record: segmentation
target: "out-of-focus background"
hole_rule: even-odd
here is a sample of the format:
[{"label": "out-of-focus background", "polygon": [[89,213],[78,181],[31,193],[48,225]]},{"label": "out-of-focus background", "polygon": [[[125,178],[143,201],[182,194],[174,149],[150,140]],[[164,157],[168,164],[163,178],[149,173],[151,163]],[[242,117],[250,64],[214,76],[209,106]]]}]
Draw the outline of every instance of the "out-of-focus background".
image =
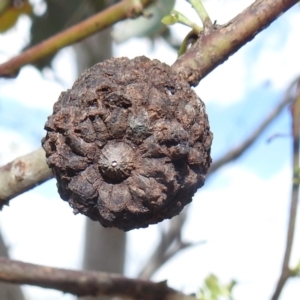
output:
[{"label": "out-of-focus background", "polygon": [[[233,291],[234,299],[252,300],[269,299],[274,289],[279,275],[284,252],[292,175],[291,162],[291,122],[290,111],[287,106],[280,115],[242,156],[209,176],[205,185],[196,195],[186,211],[186,218],[181,233],[182,241],[196,244],[177,252],[165,263],[148,276],[155,281],[168,280],[169,285],[186,293],[197,293],[208,275],[215,274],[223,284],[233,280],[238,281]],[[125,275],[135,277],[149,266],[149,259],[161,242],[161,236],[170,229],[170,220],[147,228],[131,231],[125,235],[117,230],[105,230],[97,223],[87,224],[85,216],[73,215],[72,210],[58,195],[55,180],[53,179],[13,200],[0,213],[0,225],[1,233],[11,258],[33,263],[73,269],[90,268],[94,261],[119,261],[114,272],[121,272],[124,260]],[[146,28],[142,33],[135,30],[149,25],[138,25],[130,20],[74,46],[63,49],[51,60],[44,61],[37,67],[25,66],[16,79],[0,79],[0,165],[4,164],[15,158],[38,148],[45,133],[43,127],[48,115],[52,114],[52,107],[61,92],[71,87],[74,81],[81,72],[95,62],[113,56],[126,56],[130,58],[143,55],[171,64],[176,60],[177,54],[173,46],[184,38],[190,29],[182,25],[174,25],[162,37],[158,35],[159,27]],[[195,90],[205,103],[214,137],[211,156],[216,160],[249,136],[283,97],[290,83],[300,75],[299,52],[300,5],[286,13],[205,78]],[[4,62],[21,51],[25,47],[44,38],[46,30],[53,34],[58,21],[44,18],[59,6],[60,1],[48,0],[30,0],[35,17],[22,15],[14,26],[0,33],[0,62]],[[248,0],[205,0],[204,4],[213,21],[222,25],[255,1]],[[80,1],[73,1],[74,9],[64,10],[56,18],[64,18],[63,12],[70,16],[60,28],[65,28],[86,16],[77,14],[102,9],[110,1],[99,1],[94,7],[87,4],[94,1]],[[73,296],[56,291],[26,286],[21,288],[27,299],[73,299]],[[300,278],[288,280],[280,299],[286,300],[300,299]],[[187,1],[177,0],[174,7],[196,22],[201,23]],[[292,256],[292,264],[296,265],[300,259],[300,225],[298,221]],[[121,256],[117,260],[110,248],[117,248]],[[164,6],[170,1],[159,1]],[[160,7],[156,10],[161,12],[164,8]]]}]

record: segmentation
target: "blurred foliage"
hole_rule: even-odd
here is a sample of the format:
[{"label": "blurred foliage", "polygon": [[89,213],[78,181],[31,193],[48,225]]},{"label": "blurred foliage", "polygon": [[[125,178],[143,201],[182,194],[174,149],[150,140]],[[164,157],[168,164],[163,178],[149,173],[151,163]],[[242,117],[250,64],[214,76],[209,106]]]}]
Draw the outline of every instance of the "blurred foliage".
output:
[{"label": "blurred foliage", "polygon": [[181,41],[174,38],[170,29],[167,25],[162,22],[163,17],[169,14],[173,8],[175,4],[176,0],[156,0],[153,4],[145,8],[143,15],[135,19],[128,19],[121,22],[115,27],[112,33],[112,37],[116,43],[122,43],[134,37],[143,38],[147,38],[151,41],[153,47],[158,38],[162,38],[170,47],[176,51],[180,48]]},{"label": "blurred foliage", "polygon": [[158,0],[144,9],[143,15],[135,19],[128,19],[123,21],[117,26],[113,32],[113,37],[116,42],[120,43],[124,42],[133,37],[147,37],[153,39],[157,37],[162,35],[164,37],[169,34],[168,28],[161,21],[164,16],[170,13],[173,8],[175,4],[175,0]]},{"label": "blurred foliage", "polygon": [[[33,15],[32,18],[32,24],[30,33],[31,35],[31,39],[29,44],[26,48],[33,46],[69,27],[81,21],[102,10],[108,1],[86,0],[45,0],[47,8],[45,13],[41,16]],[[50,66],[52,60],[54,56],[46,58],[38,63],[37,68],[42,69],[47,66]]]},{"label": "blurred foliage", "polygon": [[292,269],[292,274],[293,272],[294,276],[300,277],[300,261],[299,261],[296,266],[296,267]]},{"label": "blurred foliage", "polygon": [[105,2],[109,1],[85,0],[45,0],[47,8],[45,13],[40,16],[32,15],[31,38],[31,42],[29,47],[36,44],[69,27],[81,21],[102,10],[105,6]]},{"label": "blurred foliage", "polygon": [[229,284],[225,285],[222,285],[219,280],[215,275],[211,274],[206,277],[202,288],[201,288],[197,297],[197,299],[202,300],[233,300],[232,293],[233,288],[236,284],[236,281],[232,280]]},{"label": "blurred foliage", "polygon": [[[24,50],[36,45],[73,25],[78,23],[100,11],[110,5],[115,4],[119,0],[63,0],[42,0],[46,7],[45,12],[41,14],[36,14],[32,13],[32,8],[28,0],[0,0],[0,33],[5,31],[14,26],[17,21],[19,16],[24,13],[29,14],[32,22],[30,32],[30,40]],[[123,21],[118,28],[123,40],[127,39],[133,36],[146,37],[153,39],[161,35],[173,48],[178,49],[179,45],[178,41],[173,41],[169,31],[164,24],[161,23],[161,18],[174,7],[175,0],[158,0],[153,5],[146,9],[144,15],[136,19]],[[35,66],[40,70],[46,67],[51,67],[51,63],[55,55],[40,60]]]},{"label": "blurred foliage", "polygon": [[32,12],[32,7],[28,0],[0,0],[0,33],[6,32],[8,30],[13,27],[16,23],[19,17],[23,14],[31,14]]}]

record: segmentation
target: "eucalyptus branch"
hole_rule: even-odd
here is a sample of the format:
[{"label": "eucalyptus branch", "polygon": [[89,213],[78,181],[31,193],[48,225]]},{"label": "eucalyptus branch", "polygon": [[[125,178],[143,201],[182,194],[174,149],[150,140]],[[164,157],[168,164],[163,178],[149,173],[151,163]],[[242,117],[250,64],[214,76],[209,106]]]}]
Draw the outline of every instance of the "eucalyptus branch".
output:
[{"label": "eucalyptus branch", "polygon": [[35,63],[41,59],[53,54],[64,47],[75,43],[93,34],[110,26],[123,19],[141,14],[144,8],[152,2],[151,0],[123,0],[116,4],[73,26],[55,35],[35,46],[28,49],[4,63],[0,65],[0,77],[14,77],[23,65]]},{"label": "eucalyptus branch", "polygon": [[297,214],[299,194],[299,176],[300,164],[299,160],[300,154],[299,152],[300,148],[299,142],[300,142],[300,85],[300,80],[298,77],[297,88],[297,95],[295,99],[291,109],[292,121],[293,153],[293,175],[292,188],[291,201],[289,215],[289,221],[288,225],[286,245],[282,267],[281,274],[275,289],[274,293],[271,299],[275,300],[279,299],[279,297],[286,282],[289,278],[295,275],[293,269],[292,271],[289,265],[292,249],[294,238],[295,229]]},{"label": "eucalyptus branch", "polygon": [[46,163],[44,150],[40,148],[28,154],[18,158],[11,162],[1,167],[0,168],[0,210],[4,204],[8,204],[9,200],[30,189],[53,177],[52,172],[48,167]]},{"label": "eucalyptus branch", "polygon": [[195,300],[195,298],[181,293],[167,286],[166,282],[160,282],[156,283],[144,280],[127,278],[121,275],[101,272],[68,270],[64,269],[49,267],[26,263],[5,258],[0,258],[0,281],[8,282],[18,284],[25,284],[54,289],[79,296],[86,296],[90,295],[95,296],[101,295],[127,297],[135,299],[154,300]]},{"label": "eucalyptus branch", "polygon": [[177,59],[173,66],[177,73],[193,86],[197,85],[201,79],[226,60],[234,53],[240,49],[244,45],[251,40],[261,31],[269,25],[283,13],[297,3],[299,0],[258,0],[226,24],[222,26],[215,26],[206,33],[200,34],[198,41],[184,54]]}]

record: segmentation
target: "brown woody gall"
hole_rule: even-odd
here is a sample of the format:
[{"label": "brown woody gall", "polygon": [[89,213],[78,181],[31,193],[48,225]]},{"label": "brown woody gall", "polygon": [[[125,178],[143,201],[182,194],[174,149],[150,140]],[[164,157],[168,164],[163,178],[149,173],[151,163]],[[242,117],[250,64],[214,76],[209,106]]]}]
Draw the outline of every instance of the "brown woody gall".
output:
[{"label": "brown woody gall", "polygon": [[46,153],[48,166],[52,168],[57,181],[58,190],[62,199],[69,202],[75,213],[81,213],[99,222],[106,227],[116,227],[126,231],[131,229],[145,227],[176,215],[190,202],[197,189],[203,186],[207,172],[211,162],[210,153],[212,138],[204,104],[186,82],[179,78],[171,67],[156,60],[151,60],[145,57],[138,57],[131,60],[127,58],[113,58],[98,64],[87,70],[78,78],[71,89],[62,93],[54,106],[53,114],[49,117],[45,127],[47,134],[42,143]]}]

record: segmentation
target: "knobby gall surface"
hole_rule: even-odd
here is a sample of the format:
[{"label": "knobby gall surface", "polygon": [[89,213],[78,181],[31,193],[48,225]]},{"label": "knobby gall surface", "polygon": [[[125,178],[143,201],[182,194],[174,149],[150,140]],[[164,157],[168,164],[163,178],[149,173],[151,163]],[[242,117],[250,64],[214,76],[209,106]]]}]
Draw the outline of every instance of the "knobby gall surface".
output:
[{"label": "knobby gall surface", "polygon": [[132,60],[125,58],[113,58],[98,64],[87,70],[77,79],[71,90],[62,93],[54,106],[53,114],[49,117],[45,127],[47,134],[42,143],[46,153],[48,166],[52,168],[57,181],[58,190],[62,199],[68,201],[75,213],[81,213],[99,222],[106,227],[117,227],[124,230],[145,227],[176,215],[191,201],[194,194],[204,183],[207,172],[211,162],[210,153],[212,138],[204,104],[186,82],[178,78],[171,67],[156,60],[151,60],[145,57],[138,57]]}]

